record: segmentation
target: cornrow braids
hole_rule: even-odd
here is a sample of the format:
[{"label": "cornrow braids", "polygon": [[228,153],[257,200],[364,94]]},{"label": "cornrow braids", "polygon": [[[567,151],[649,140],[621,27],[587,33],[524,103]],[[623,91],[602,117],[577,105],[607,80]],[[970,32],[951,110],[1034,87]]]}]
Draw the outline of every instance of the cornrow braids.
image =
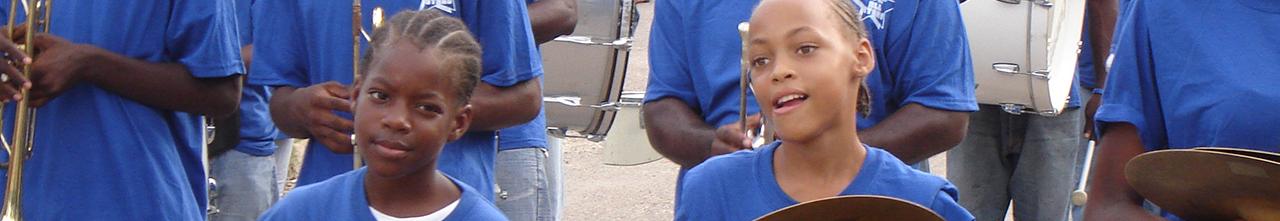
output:
[{"label": "cornrow braids", "polygon": [[[847,34],[852,38],[853,42],[867,38],[868,34],[864,24],[858,16],[859,12],[856,6],[854,6],[850,0],[828,0],[827,2],[831,7],[833,14],[843,25]],[[858,88],[858,92],[857,111],[864,117],[869,116],[871,111],[871,95],[865,77]]]},{"label": "cornrow braids", "polygon": [[482,69],[481,47],[468,30],[464,22],[435,10],[407,11],[397,12],[387,23],[374,29],[370,45],[362,57],[359,67],[362,71],[367,69],[372,62],[383,59],[379,53],[383,48],[388,47],[401,40],[409,41],[421,51],[432,50],[434,58],[439,59],[441,65],[445,72],[451,75],[454,83],[455,95],[459,104],[465,104],[469,102],[472,92],[478,83]]}]

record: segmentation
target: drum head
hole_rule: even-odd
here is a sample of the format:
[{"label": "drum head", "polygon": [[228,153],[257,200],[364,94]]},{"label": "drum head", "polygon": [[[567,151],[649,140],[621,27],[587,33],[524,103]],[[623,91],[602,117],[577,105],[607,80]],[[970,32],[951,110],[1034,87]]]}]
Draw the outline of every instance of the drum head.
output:
[{"label": "drum head", "polygon": [[867,195],[853,195],[827,198],[793,205],[770,213],[757,219],[757,221],[791,221],[796,220],[819,221],[861,221],[894,220],[933,221],[944,221],[941,217],[927,208],[914,203],[890,197]]},{"label": "drum head", "polygon": [[1207,150],[1193,149],[1155,151],[1139,155],[1126,164],[1125,173],[1129,183],[1141,195],[1153,203],[1187,220],[1280,220],[1280,163],[1255,157],[1232,153],[1219,149]]}]

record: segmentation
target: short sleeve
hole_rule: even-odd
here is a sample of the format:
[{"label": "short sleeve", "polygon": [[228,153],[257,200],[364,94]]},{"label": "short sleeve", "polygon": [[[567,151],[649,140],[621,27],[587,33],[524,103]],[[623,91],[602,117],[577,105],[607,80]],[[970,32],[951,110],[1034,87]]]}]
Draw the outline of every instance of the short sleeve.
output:
[{"label": "short sleeve", "polygon": [[650,73],[644,102],[650,102],[669,97],[677,98],[692,106],[698,104],[696,95],[694,93],[693,82],[688,64],[689,58],[685,50],[691,47],[686,45],[683,18],[674,4],[680,1],[656,1],[650,37],[649,54]]},{"label": "short sleeve", "polygon": [[209,1],[187,0],[174,2],[166,33],[166,55],[175,61],[184,65],[196,78],[213,78],[230,76],[244,73],[243,67],[240,57],[240,46],[236,20],[234,1]]},{"label": "short sleeve", "polygon": [[540,54],[534,42],[526,7],[524,1],[475,1],[478,8],[465,10],[465,11],[477,13],[476,15],[464,15],[462,20],[475,20],[465,21],[479,42],[483,51],[482,56],[483,70],[482,81],[488,84],[500,87],[507,87],[542,76]]},{"label": "short sleeve", "polygon": [[691,170],[685,177],[676,200],[675,217],[675,221],[692,221],[715,220],[723,220],[727,219],[721,206],[729,202],[721,202],[716,196],[723,196],[722,189],[718,187],[718,181],[709,175],[696,170]]},{"label": "short sleeve", "polygon": [[881,70],[880,74],[893,74],[901,106],[915,103],[931,108],[952,111],[974,112],[978,110],[974,89],[974,77],[966,31],[962,22],[958,3],[954,1],[920,1],[917,9],[913,17],[893,17],[899,21],[910,21],[909,27],[901,33],[890,35],[899,38],[888,41],[884,46],[885,57],[878,58],[877,62],[885,62],[890,70]]},{"label": "short sleeve", "polygon": [[971,221],[976,219],[970,213],[957,202],[958,192],[954,186],[947,184],[936,195],[929,208],[948,221]]},{"label": "short sleeve", "polygon": [[[1109,124],[1118,123],[1126,123],[1131,124],[1137,128],[1144,145],[1148,150],[1167,146],[1167,138],[1155,75],[1151,52],[1149,34],[1141,17],[1140,10],[1131,10],[1128,18],[1118,25],[1122,33],[1116,34],[1113,61],[1109,72],[1101,105],[1095,117],[1096,124],[1099,129],[1105,129]],[[1099,130],[1104,137],[1106,131]]]},{"label": "short sleeve", "polygon": [[252,51],[254,59],[248,79],[251,84],[257,85],[303,87],[310,85],[308,74],[308,55],[304,33],[301,27],[303,23],[297,20],[302,16],[296,1],[288,0],[257,1],[251,6],[252,14],[252,32],[259,33],[252,41],[254,46]]}]

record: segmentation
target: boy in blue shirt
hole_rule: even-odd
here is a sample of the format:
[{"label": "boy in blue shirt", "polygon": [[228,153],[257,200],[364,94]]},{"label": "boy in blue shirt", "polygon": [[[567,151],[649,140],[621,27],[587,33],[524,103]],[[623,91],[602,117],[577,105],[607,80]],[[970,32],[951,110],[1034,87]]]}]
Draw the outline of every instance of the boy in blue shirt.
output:
[{"label": "boy in blue shirt", "polygon": [[843,0],[764,0],[751,16],[749,60],[752,72],[751,79],[762,113],[772,119],[782,140],[755,150],[741,151],[712,158],[689,171],[677,200],[676,220],[750,220],[793,204],[841,195],[879,195],[903,199],[926,207],[949,220],[974,220],[955,200],[956,189],[942,178],[915,170],[885,151],[862,144],[857,131],[858,114],[865,115],[872,111],[865,80],[876,66],[874,51],[853,5]]},{"label": "boy in blue shirt", "polygon": [[476,190],[436,169],[436,162],[445,144],[463,137],[473,117],[468,101],[480,77],[481,65],[480,45],[471,36],[463,22],[434,10],[398,12],[385,26],[376,28],[371,45],[361,62],[361,70],[369,70],[353,84],[357,89],[352,92],[356,142],[369,165],[321,182],[299,188],[261,217],[262,220],[455,220],[506,220],[500,212]]},{"label": "boy in blue shirt", "polygon": [[[223,116],[232,113],[239,102],[242,67],[239,56],[233,5],[226,1],[60,1],[53,4],[51,33],[37,34],[32,45],[42,52],[31,58],[16,50],[10,40],[0,40],[0,48],[6,52],[9,60],[32,65],[33,74],[29,81],[16,73],[15,66],[0,64],[8,81],[0,85],[0,96],[12,101],[19,87],[30,87],[32,104],[37,106],[33,153],[26,163],[23,185],[23,216],[30,220],[203,220],[206,212],[200,208],[205,204],[204,175],[202,161],[200,115]],[[5,135],[12,134],[14,104],[5,105]],[[2,16],[24,18],[26,13]],[[0,11],[9,13],[7,0]]]},{"label": "boy in blue shirt", "polygon": [[[1089,202],[1085,212],[1086,220],[1148,220],[1161,218],[1143,210],[1141,197],[1128,184],[1124,175],[1124,165],[1135,156],[1147,151],[1211,146],[1251,149],[1272,152],[1280,151],[1280,126],[1280,115],[1261,113],[1257,111],[1280,108],[1280,93],[1276,93],[1275,85],[1280,85],[1280,62],[1280,40],[1274,33],[1280,32],[1280,4],[1265,0],[1243,0],[1239,1],[1132,1],[1119,25],[1115,39],[1114,57],[1106,83],[1101,107],[1096,116],[1101,141],[1098,146],[1090,184]],[[1171,213],[1158,214],[1166,219],[1177,220]]]},{"label": "boy in blue shirt", "polygon": [[[864,8],[859,9],[860,19],[868,28],[868,34],[879,62],[868,78],[868,88],[871,93],[872,115],[859,117],[858,125],[864,142],[874,146],[882,147],[907,163],[921,162],[958,144],[963,137],[969,113],[977,110],[973,77],[966,36],[957,1],[879,0],[851,0]],[[743,133],[737,129],[739,90],[739,63],[741,42],[735,28],[750,16],[750,11],[756,1],[656,1],[649,51],[651,70],[643,109],[646,131],[654,148],[665,157],[680,165],[683,172],[710,157],[746,148]],[[754,99],[748,98],[747,114],[754,115],[759,111]]]},{"label": "boy in blue shirt", "polygon": [[[270,37],[263,34],[255,38],[254,54],[257,59],[250,78],[257,78],[268,85],[278,86],[270,101],[272,118],[281,131],[295,138],[311,138],[299,177],[298,185],[314,183],[351,170],[352,164],[350,133],[353,129],[347,114],[350,107],[345,84],[351,81],[351,1],[323,1],[260,1],[255,6],[255,33],[272,33]],[[439,10],[464,21],[484,48],[484,71],[473,104],[475,123],[469,128],[474,132],[449,144],[441,154],[440,169],[472,185],[490,200],[493,196],[493,168],[496,145],[494,131],[529,121],[535,117],[541,104],[535,79],[542,74],[536,62],[541,60],[532,40],[524,3],[517,1],[458,1],[367,0],[362,2],[365,27],[373,27],[371,20],[374,8],[381,8],[388,13],[406,10]]]}]

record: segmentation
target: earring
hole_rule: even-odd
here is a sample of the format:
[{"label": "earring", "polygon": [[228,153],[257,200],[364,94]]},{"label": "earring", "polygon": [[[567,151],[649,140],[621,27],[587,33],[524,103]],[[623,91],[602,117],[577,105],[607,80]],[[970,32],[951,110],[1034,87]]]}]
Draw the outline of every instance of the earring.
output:
[{"label": "earring", "polygon": [[351,135],[350,136],[351,144],[354,148],[357,145],[356,136],[357,135],[353,134]]}]

